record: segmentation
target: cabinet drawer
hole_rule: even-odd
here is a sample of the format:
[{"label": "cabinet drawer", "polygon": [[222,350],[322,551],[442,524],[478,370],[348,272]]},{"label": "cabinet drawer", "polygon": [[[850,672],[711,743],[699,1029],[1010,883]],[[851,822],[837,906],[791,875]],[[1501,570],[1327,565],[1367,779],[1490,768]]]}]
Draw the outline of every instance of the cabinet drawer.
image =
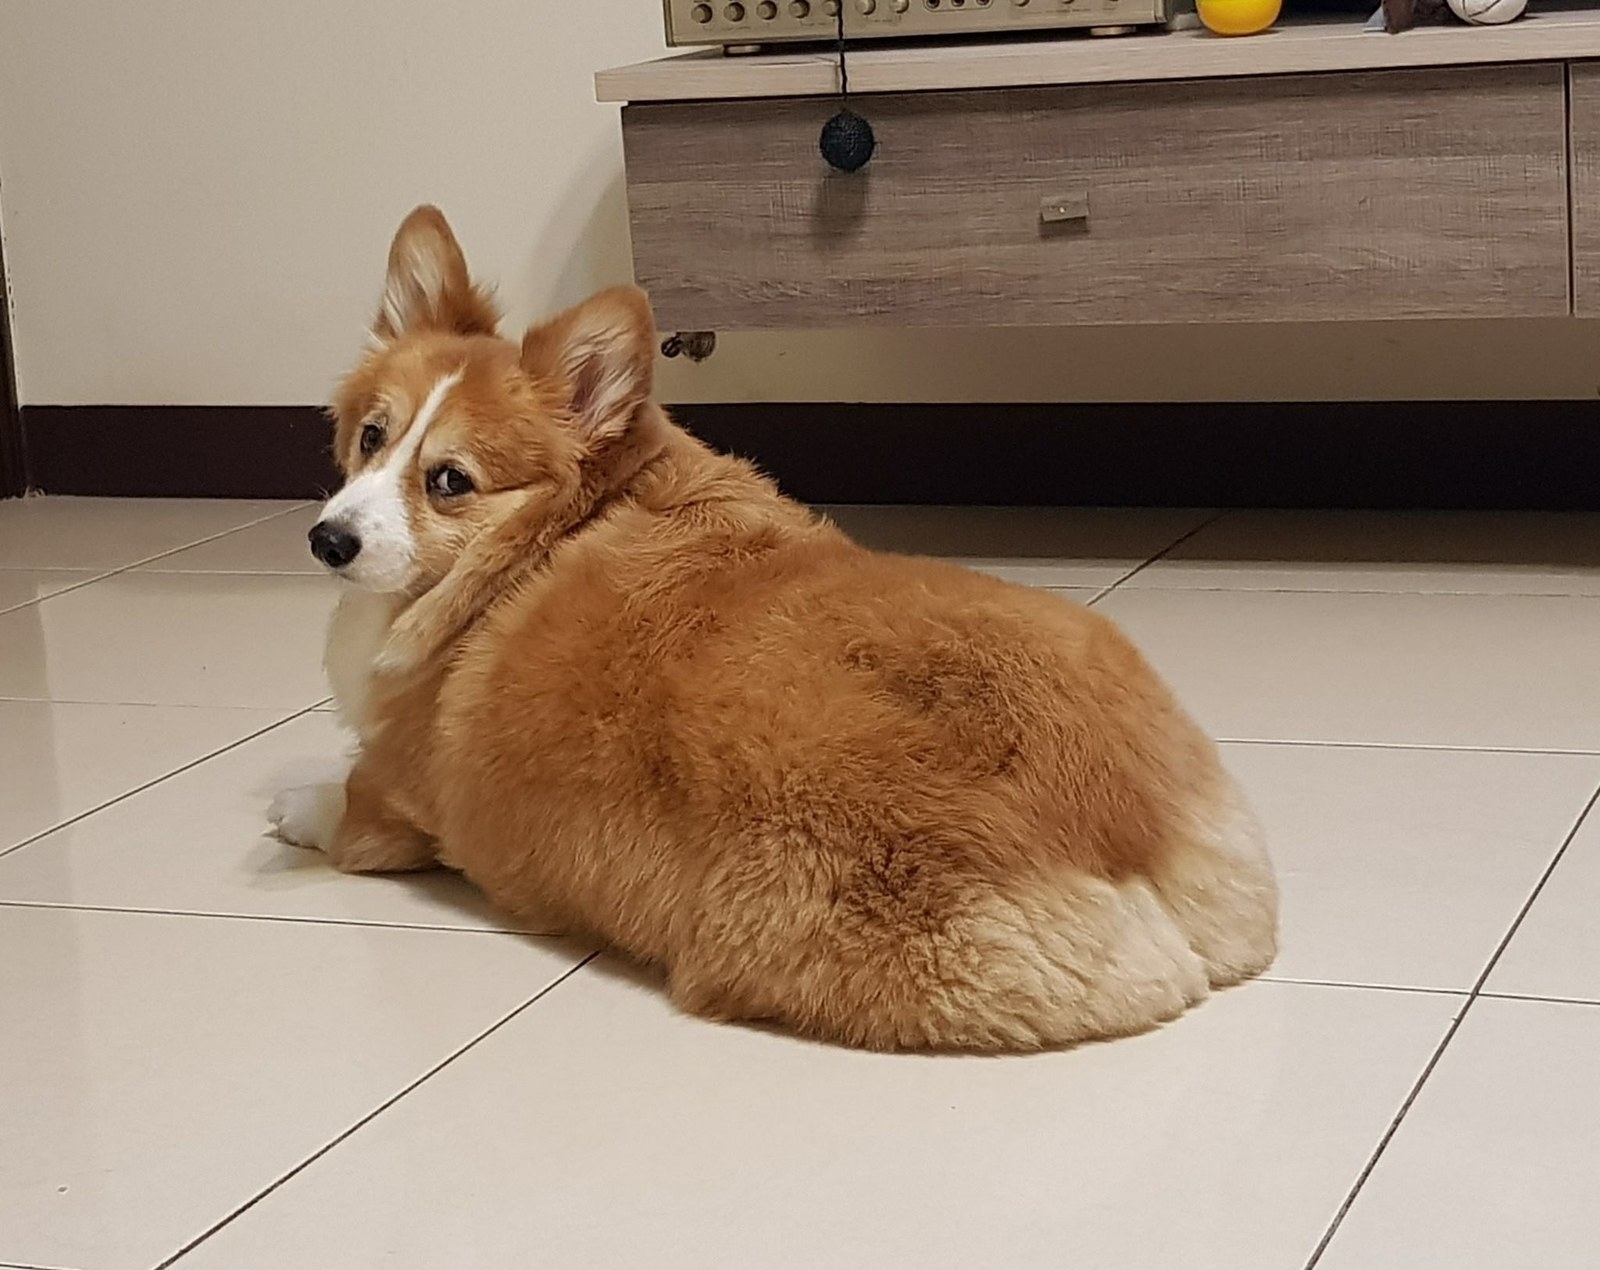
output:
[{"label": "cabinet drawer", "polygon": [[1572,188],[1572,223],[1574,311],[1578,316],[1600,317],[1600,62],[1578,62],[1570,65]]},{"label": "cabinet drawer", "polygon": [[937,326],[1549,315],[1569,313],[1564,68],[1539,65],[877,96],[860,101],[879,138],[878,156],[858,175],[832,174],[816,152],[818,130],[837,105],[822,98],[645,104],[623,112],[635,269],[667,329],[880,325]]}]

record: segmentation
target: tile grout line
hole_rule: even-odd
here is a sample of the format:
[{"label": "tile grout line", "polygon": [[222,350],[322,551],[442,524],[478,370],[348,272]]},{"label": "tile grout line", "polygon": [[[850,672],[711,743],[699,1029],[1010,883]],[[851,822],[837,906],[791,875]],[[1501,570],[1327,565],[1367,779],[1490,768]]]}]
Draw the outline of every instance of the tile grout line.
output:
[{"label": "tile grout line", "polygon": [[[80,571],[90,575],[49,594],[22,601],[0,610],[0,616],[41,604],[45,601],[80,589],[115,575],[120,569],[115,569],[104,572],[97,572],[93,570]],[[47,572],[47,570],[30,570],[30,572]],[[78,572],[63,569],[61,572]]]},{"label": "tile grout line", "polygon": [[1299,986],[1418,995],[1429,995],[1467,998],[1469,990],[1411,985],[1368,983],[1346,980],[1316,979],[1297,977],[1281,977],[1265,973],[1254,977],[1253,982],[1270,983],[1291,986]]},{"label": "tile grout line", "polygon": [[1600,999],[1546,995],[1531,993],[1485,991],[1479,994],[1482,999],[1533,1003],[1577,1006],[1581,1007],[1600,1008]]},{"label": "tile grout line", "polygon": [[370,1111],[233,1211],[155,1266],[152,1270],[167,1270],[227,1226],[235,1221],[435,1076],[499,1031],[580,972],[599,956],[598,950],[589,954],[476,1036]]},{"label": "tile grout line", "polygon": [[[528,939],[561,939],[565,933],[498,926],[465,926],[440,923],[394,921],[271,913],[253,913],[190,909],[170,909],[78,902],[0,898],[0,908],[155,916],[231,921],[330,926],[367,930],[407,930],[469,935],[494,935]],[[1387,983],[1368,983],[1352,980],[1278,976],[1268,973],[1256,977],[1259,982],[1288,986],[1467,998],[1470,989]],[[1539,997],[1526,994],[1484,993],[1492,997],[1600,1006],[1600,1002],[1574,998]]]},{"label": "tile grout line", "polygon": [[1600,798],[1600,786],[1597,786],[1549,862],[1477,978],[1460,1011],[1453,1020],[1347,1194],[1303,1269],[1314,1270],[1321,1261],[1383,1155],[1459,1030],[1473,1005],[1482,997],[1484,986]]},{"label": "tile grout line", "polygon": [[1230,510],[1225,507],[1218,512],[1214,512],[1185,534],[1180,534],[1141,565],[1135,565],[1093,599],[1098,600],[1145,571],[1160,560],[1164,560],[1197,534],[1202,534],[1229,514]]},{"label": "tile grout line", "polygon": [[[43,603],[113,577],[136,570],[171,556],[292,514],[313,504],[306,502],[298,502],[292,506],[202,538],[103,572],[96,573],[92,570],[84,570],[94,575],[49,594],[0,610],[0,616]],[[255,571],[243,571],[248,574]]]},{"label": "tile grout line", "polygon": [[261,737],[317,710],[315,705],[302,708],[217,749],[204,754],[173,769],[86,810],[72,816],[0,851],[0,861],[48,836],[83,820],[215,758]]},{"label": "tile grout line", "polygon": [[296,501],[293,505],[174,548],[144,558],[128,566],[124,570],[141,568],[158,561],[202,545],[207,544],[293,514],[312,504],[308,501]]},{"label": "tile grout line", "polygon": [[1229,515],[1231,509],[1224,508],[1213,512],[1199,523],[1154,554],[1105,587],[1087,602],[1087,606],[1092,606],[1146,569],[1164,558],[1183,544]]},{"label": "tile grout line", "polygon": [[1573,843],[1600,800],[1600,787],[1597,787],[1536,882],[1503,937],[1496,946],[1473,989],[1472,996],[1474,1000],[1485,994],[1485,985],[1545,889]]},{"label": "tile grout line", "polygon": [[[164,701],[76,697],[17,696],[0,694],[0,704],[10,703],[55,706],[79,706],[167,710],[165,711],[202,710],[216,712],[270,713],[275,710],[332,710],[336,708],[332,697],[323,697],[307,707],[293,707],[283,704],[254,705],[231,703],[213,704],[191,701]],[[266,576],[262,575],[239,575],[244,576]]]},{"label": "tile grout line", "polygon": [[1550,748],[1531,746],[1506,746],[1428,743],[1256,737],[1211,737],[1214,744],[1339,749],[1365,749],[1431,753],[1470,753],[1586,757],[1600,757],[1600,750],[1577,748]]},{"label": "tile grout line", "polygon": [[[1600,595],[1584,592],[1544,590],[1510,590],[1434,589],[1423,587],[1389,588],[1357,587],[1261,586],[1202,586],[1171,583],[1147,582],[1129,589],[1165,593],[1252,595],[1320,595],[1333,597],[1350,595],[1405,597],[1416,596],[1505,599],[1551,598],[1584,601],[1600,600]],[[1121,586],[1129,579],[1125,578],[1114,585]]]},{"label": "tile grout line", "polygon": [[163,909],[120,905],[0,898],[0,908],[187,918],[209,920],[328,926],[366,930],[405,930],[482,935],[496,935],[530,939],[560,939],[564,933],[491,926],[458,926],[439,923],[383,921],[368,919],[305,916],[288,914],[223,912],[194,909]]}]

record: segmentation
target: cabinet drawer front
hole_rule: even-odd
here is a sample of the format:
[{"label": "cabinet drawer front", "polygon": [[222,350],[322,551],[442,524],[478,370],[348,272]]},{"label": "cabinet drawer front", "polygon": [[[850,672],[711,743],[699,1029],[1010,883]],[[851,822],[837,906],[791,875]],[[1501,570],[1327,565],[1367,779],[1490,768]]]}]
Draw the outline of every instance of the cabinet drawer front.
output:
[{"label": "cabinet drawer front", "polygon": [[884,96],[860,102],[880,138],[878,156],[856,176],[830,173],[815,149],[819,128],[837,104],[819,99],[641,105],[623,113],[636,276],[653,294],[663,326],[676,329],[878,325],[1056,325],[1076,323],[1549,315],[1569,312],[1564,69],[1555,63],[1523,66]]},{"label": "cabinet drawer front", "polygon": [[1572,188],[1572,223],[1574,310],[1578,316],[1600,317],[1600,62],[1581,62],[1570,65]]}]

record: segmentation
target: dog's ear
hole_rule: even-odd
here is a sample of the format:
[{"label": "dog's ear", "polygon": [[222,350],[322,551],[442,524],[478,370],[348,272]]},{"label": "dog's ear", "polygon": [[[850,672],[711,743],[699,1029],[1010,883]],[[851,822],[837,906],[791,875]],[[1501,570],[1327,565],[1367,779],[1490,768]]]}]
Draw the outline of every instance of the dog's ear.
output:
[{"label": "dog's ear", "polygon": [[530,376],[553,388],[566,403],[570,419],[587,449],[598,450],[625,434],[652,396],[655,352],[655,326],[648,299],[638,287],[621,286],[603,292],[547,322],[529,329],[522,342],[521,364]]},{"label": "dog's ear", "polygon": [[471,281],[465,257],[443,214],[435,207],[426,205],[414,209],[403,221],[391,244],[382,302],[373,323],[373,335],[383,341],[422,331],[438,331],[464,335],[496,333],[499,315],[489,297]]}]

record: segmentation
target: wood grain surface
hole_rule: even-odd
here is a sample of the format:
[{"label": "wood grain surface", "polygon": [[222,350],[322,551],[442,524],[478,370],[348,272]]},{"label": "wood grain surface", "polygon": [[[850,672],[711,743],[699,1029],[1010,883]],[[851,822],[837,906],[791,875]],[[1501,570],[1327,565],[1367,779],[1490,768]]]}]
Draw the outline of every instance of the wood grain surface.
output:
[{"label": "wood grain surface", "polygon": [[1573,284],[1573,309],[1578,316],[1600,317],[1600,62],[1580,62],[1570,65],[1570,101]]},{"label": "wood grain surface", "polygon": [[[817,130],[835,107],[826,101],[698,102],[627,107],[623,121],[636,271],[668,329],[1009,325],[1552,315],[1569,313],[1564,67],[1552,64],[1193,82],[876,96],[858,103],[879,135],[879,155],[857,176],[833,174],[816,153]],[[1040,211],[1055,204],[1088,211],[1047,224]]]}]

